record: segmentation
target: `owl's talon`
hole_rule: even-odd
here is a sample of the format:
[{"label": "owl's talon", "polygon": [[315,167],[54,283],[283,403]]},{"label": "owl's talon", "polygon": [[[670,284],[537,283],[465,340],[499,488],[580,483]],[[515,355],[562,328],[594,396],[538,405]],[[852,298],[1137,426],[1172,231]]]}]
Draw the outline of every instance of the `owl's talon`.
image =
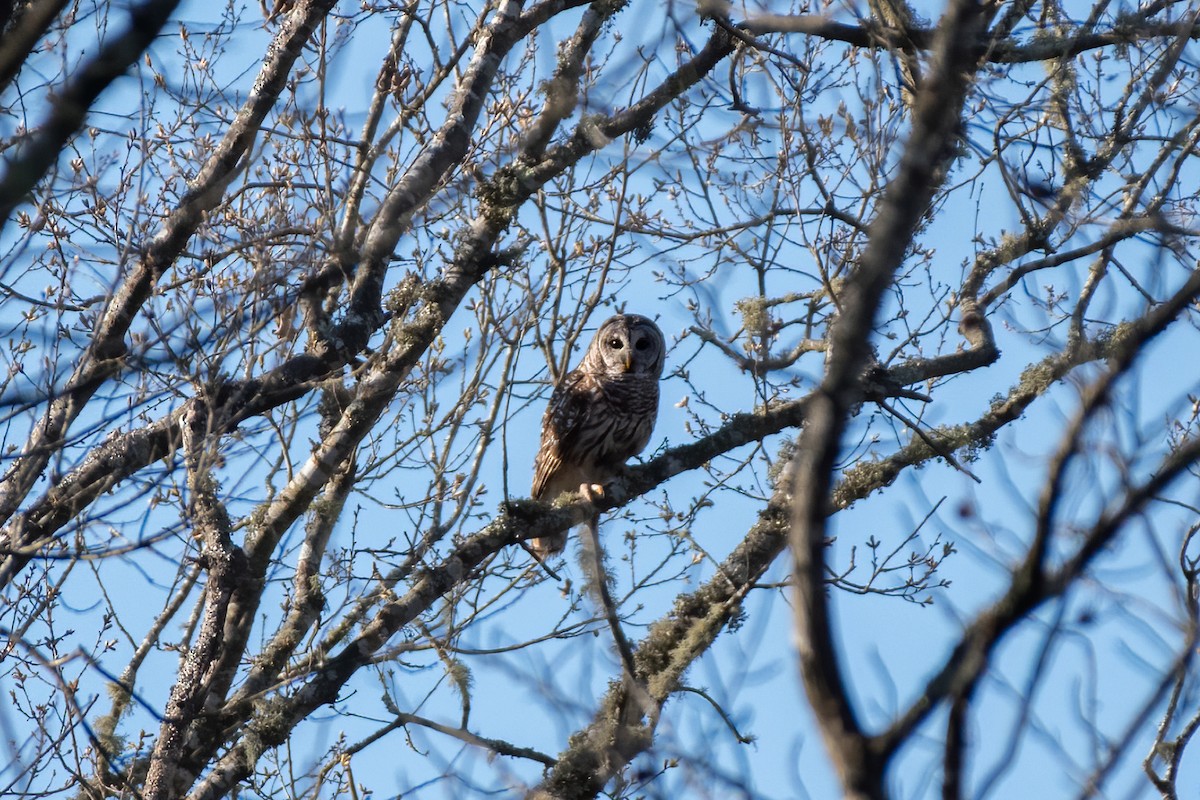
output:
[{"label": "owl's talon", "polygon": [[594,483],[584,483],[580,485],[579,493],[584,499],[593,504],[605,497],[605,490],[603,485]]}]

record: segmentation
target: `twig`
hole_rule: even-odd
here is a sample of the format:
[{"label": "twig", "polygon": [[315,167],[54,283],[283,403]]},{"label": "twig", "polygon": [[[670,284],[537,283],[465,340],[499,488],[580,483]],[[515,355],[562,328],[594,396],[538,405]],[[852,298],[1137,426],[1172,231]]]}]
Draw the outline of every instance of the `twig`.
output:
[{"label": "twig", "polygon": [[921,429],[918,422],[913,420],[893,406],[880,398],[873,401],[902,422],[918,436],[932,450],[957,469],[980,485],[982,480],[966,468],[953,456],[951,452],[936,442]]}]

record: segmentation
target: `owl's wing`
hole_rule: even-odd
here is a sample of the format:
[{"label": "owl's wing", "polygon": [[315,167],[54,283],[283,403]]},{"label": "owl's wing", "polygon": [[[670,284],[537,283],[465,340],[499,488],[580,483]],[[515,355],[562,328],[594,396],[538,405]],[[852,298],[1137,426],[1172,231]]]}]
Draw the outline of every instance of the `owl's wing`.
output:
[{"label": "owl's wing", "polygon": [[535,460],[532,496],[541,499],[549,484],[566,464],[572,464],[579,459],[578,441],[588,415],[589,395],[584,386],[584,375],[576,371],[568,374],[553,392],[543,419],[540,446]]}]

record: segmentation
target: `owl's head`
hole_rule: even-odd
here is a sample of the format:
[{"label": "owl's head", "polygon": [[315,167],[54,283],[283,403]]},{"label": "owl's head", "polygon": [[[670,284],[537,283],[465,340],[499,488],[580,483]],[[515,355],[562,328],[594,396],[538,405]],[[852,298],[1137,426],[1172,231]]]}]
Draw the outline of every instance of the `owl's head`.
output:
[{"label": "owl's head", "polygon": [[658,326],[649,318],[634,314],[612,316],[599,327],[580,366],[586,371],[611,375],[630,374],[644,375],[657,379],[662,375],[665,356],[665,340]]}]

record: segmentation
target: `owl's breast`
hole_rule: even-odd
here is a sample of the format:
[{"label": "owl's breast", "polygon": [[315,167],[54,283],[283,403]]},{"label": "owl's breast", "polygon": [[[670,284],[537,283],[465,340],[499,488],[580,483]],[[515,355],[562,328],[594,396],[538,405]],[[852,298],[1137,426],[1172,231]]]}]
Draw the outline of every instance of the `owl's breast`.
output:
[{"label": "owl's breast", "polygon": [[597,424],[594,453],[596,462],[616,466],[642,451],[649,442],[656,420],[658,401],[658,381],[640,375],[625,375],[611,378],[597,386],[596,400],[599,407],[592,410],[604,412],[592,415]]}]

